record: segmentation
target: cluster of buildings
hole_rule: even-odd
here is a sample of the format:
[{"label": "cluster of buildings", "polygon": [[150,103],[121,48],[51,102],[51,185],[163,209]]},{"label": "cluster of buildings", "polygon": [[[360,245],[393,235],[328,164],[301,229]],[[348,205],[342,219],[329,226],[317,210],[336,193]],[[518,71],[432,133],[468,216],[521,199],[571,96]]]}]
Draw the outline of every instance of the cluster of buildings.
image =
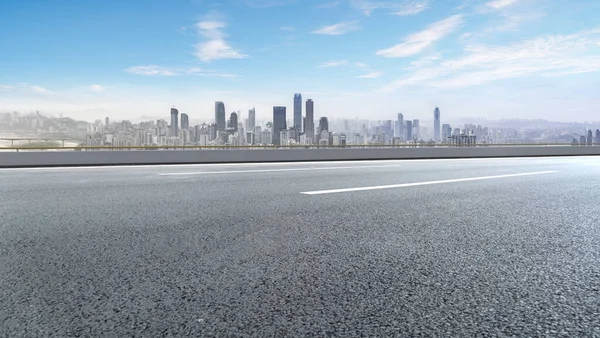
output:
[{"label": "cluster of buildings", "polygon": [[403,113],[397,113],[395,120],[348,119],[344,118],[330,119],[326,116],[315,117],[315,102],[311,99],[303,100],[302,94],[294,94],[291,115],[286,106],[274,106],[269,114],[263,114],[264,119],[258,124],[256,109],[252,108],[244,115],[239,111],[227,113],[225,103],[220,101],[215,102],[213,119],[207,123],[194,124],[188,114],[179,112],[177,108],[171,108],[169,118],[134,123],[128,120],[112,121],[107,117],[92,123],[65,118],[45,117],[38,112],[28,114],[10,113],[0,113],[0,134],[7,130],[17,133],[57,139],[65,138],[79,140],[81,146],[186,146],[282,146],[297,145],[311,147],[315,146],[376,145],[450,145],[469,146],[479,144],[508,144],[557,143],[579,145],[600,144],[600,129],[596,129],[595,135],[590,127],[600,127],[600,123],[564,123],[535,120],[512,119],[493,121],[474,119],[460,123],[442,123],[440,109],[436,106],[431,117],[423,123],[418,119],[406,119]]},{"label": "cluster of buildings", "polygon": [[[314,102],[311,98],[303,101],[301,94],[294,94],[293,110],[289,121],[287,106],[273,106],[272,119],[261,126],[256,124],[256,110],[251,108],[242,123],[241,112],[232,112],[227,116],[224,102],[215,101],[214,122],[191,126],[188,114],[179,112],[177,108],[171,108],[169,121],[162,119],[154,121],[143,122],[135,125],[128,121],[122,121],[111,124],[109,118],[90,125],[84,145],[91,146],[177,146],[189,145],[210,146],[272,145],[277,146],[299,145],[310,146],[341,146],[353,144],[376,145],[383,145],[425,142],[419,120],[404,120],[403,114],[399,113],[397,121],[344,120],[343,126],[333,127],[326,115],[315,120]],[[453,132],[448,125],[440,125],[440,109],[436,108],[434,112],[433,135],[429,135],[429,142],[439,143]]]}]

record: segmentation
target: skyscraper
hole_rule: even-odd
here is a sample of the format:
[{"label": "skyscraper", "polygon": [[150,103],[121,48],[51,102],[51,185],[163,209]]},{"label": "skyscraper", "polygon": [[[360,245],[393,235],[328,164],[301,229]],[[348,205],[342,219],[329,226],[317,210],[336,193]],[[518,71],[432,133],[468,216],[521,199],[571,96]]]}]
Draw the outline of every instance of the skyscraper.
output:
[{"label": "skyscraper", "polygon": [[230,127],[231,128],[236,132],[238,131],[238,116],[236,112],[232,112],[229,119]]},{"label": "skyscraper", "polygon": [[434,111],[434,138],[436,141],[440,139],[440,111],[438,107],[436,107]]},{"label": "skyscraper", "polygon": [[328,120],[328,118],[326,117],[321,117],[319,123],[319,133],[320,133],[324,131],[329,131]]},{"label": "skyscraper", "polygon": [[248,115],[248,120],[246,129],[250,131],[254,130],[254,129],[256,122],[255,108],[253,108],[249,110]]},{"label": "skyscraper", "polygon": [[274,145],[280,145],[281,138],[280,137],[281,131],[287,129],[286,124],[286,107],[282,106],[273,106],[273,120],[272,141]]},{"label": "skyscraper", "polygon": [[587,145],[591,146],[593,143],[593,134],[592,130],[588,130],[587,137]]},{"label": "skyscraper", "polygon": [[224,103],[220,101],[216,101],[218,102],[215,102],[215,121],[217,126],[217,130],[220,131],[224,131],[226,128],[226,123],[225,110]]},{"label": "skyscraper", "polygon": [[596,137],[596,143],[600,144],[600,129],[597,129],[595,133]]},{"label": "skyscraper", "polygon": [[419,120],[417,119],[413,119],[413,135],[412,135],[415,139],[419,139],[420,135],[420,131]]},{"label": "skyscraper", "polygon": [[171,123],[170,127],[171,131],[171,137],[178,137],[179,128],[178,127],[178,115],[179,113],[177,109],[173,108],[171,108]]},{"label": "skyscraper", "polygon": [[404,138],[404,124],[403,115],[402,113],[398,113],[397,117],[396,126],[396,137]]},{"label": "skyscraper", "polygon": [[181,115],[181,129],[185,129],[184,130],[189,128],[189,118],[187,114],[183,113]]},{"label": "skyscraper", "polygon": [[315,142],[314,117],[314,103],[311,98],[306,101],[306,114],[304,128],[304,132],[308,141],[308,142],[312,143],[316,143]]},{"label": "skyscraper", "polygon": [[301,94],[297,93],[293,95],[295,96],[294,97],[293,126],[296,131],[296,134],[299,135],[301,130],[302,130],[302,98]]},{"label": "skyscraper", "polygon": [[408,120],[406,122],[405,120],[406,128],[406,141],[412,141],[413,137],[412,133],[413,129],[413,125],[412,121]]}]

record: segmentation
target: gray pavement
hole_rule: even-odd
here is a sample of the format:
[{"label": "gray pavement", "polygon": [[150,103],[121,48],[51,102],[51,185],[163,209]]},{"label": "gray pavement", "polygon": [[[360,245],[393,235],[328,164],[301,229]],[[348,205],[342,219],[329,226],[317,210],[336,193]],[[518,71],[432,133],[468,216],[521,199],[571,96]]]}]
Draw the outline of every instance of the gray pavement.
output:
[{"label": "gray pavement", "polygon": [[[232,165],[163,166],[0,170],[0,336],[12,337],[241,336],[281,337],[290,336],[536,336],[600,337],[600,157],[439,160]],[[418,185],[384,189],[307,195],[302,192],[402,184]],[[487,177],[486,179],[419,185],[425,182]],[[535,172],[529,176],[505,176]]]}]

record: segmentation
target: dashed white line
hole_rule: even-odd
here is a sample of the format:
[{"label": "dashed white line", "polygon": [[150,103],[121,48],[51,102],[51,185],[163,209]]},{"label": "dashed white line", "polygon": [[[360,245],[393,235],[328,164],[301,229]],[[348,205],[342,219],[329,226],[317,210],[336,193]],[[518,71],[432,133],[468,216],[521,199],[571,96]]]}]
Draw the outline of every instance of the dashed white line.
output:
[{"label": "dashed white line", "polygon": [[185,172],[163,173],[158,174],[161,176],[175,176],[196,175],[223,174],[253,173],[274,172],[304,171],[329,170],[352,169],[377,168],[398,167],[403,165],[380,165],[378,166],[357,166],[335,167],[319,167],[297,168],[271,169],[264,169],[242,170],[213,171],[193,172]]},{"label": "dashed white line", "polygon": [[387,185],[364,187],[348,188],[327,190],[313,191],[301,192],[301,194],[312,195],[330,194],[337,193],[361,191],[374,190],[408,187],[428,185],[460,182],[495,179],[514,177],[555,173],[558,171],[544,171],[540,172],[535,172],[512,174],[491,176],[487,176],[466,178],[420,182],[399,184]]}]

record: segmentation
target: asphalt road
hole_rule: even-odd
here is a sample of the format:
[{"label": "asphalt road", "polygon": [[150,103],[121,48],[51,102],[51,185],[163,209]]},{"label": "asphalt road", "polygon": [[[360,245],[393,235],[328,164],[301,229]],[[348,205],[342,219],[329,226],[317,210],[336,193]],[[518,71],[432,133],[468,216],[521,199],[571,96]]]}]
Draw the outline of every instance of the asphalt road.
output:
[{"label": "asphalt road", "polygon": [[23,169],[0,170],[0,337],[61,337],[258,336],[262,337],[339,336],[530,336],[600,337],[600,157],[391,161],[319,163]]}]

